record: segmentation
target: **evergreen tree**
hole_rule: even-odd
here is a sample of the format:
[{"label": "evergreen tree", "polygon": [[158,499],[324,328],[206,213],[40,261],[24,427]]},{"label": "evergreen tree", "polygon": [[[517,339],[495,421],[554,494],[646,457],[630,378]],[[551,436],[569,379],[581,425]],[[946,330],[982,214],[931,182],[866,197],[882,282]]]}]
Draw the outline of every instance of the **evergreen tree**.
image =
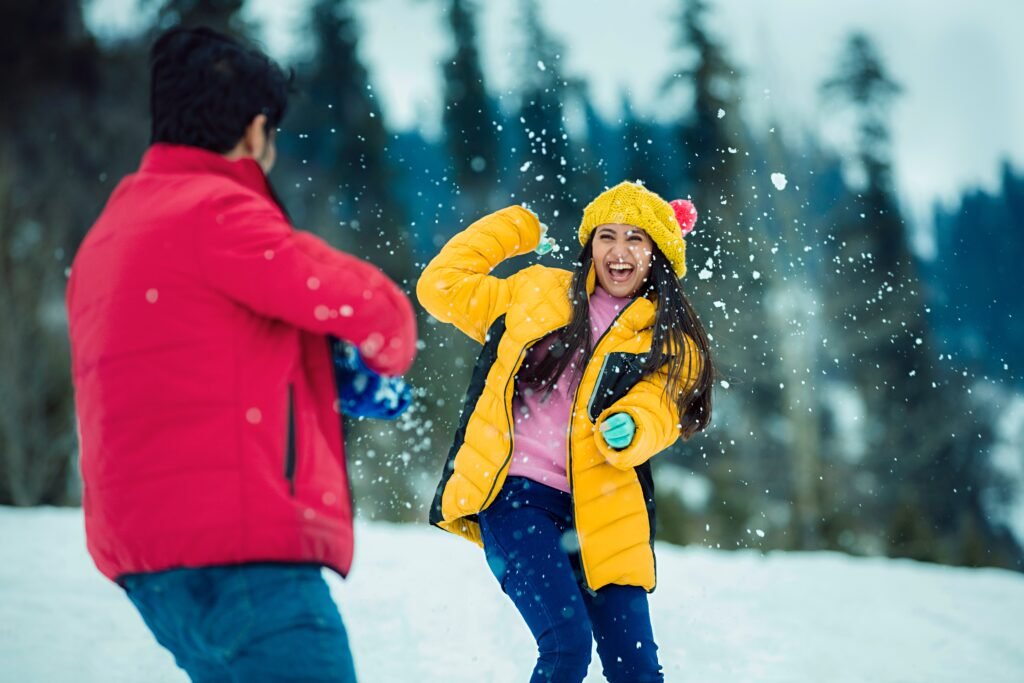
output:
[{"label": "evergreen tree", "polygon": [[[848,42],[837,73],[823,84],[822,91],[828,100],[846,108],[854,117],[856,144],[846,164],[859,189],[840,206],[836,229],[836,248],[832,276],[843,287],[834,287],[830,305],[846,333],[836,342],[842,356],[848,360],[853,379],[864,390],[866,400],[876,408],[876,415],[886,414],[884,407],[891,404],[906,412],[914,398],[919,398],[930,377],[924,341],[927,334],[922,316],[924,308],[913,256],[909,248],[906,229],[895,194],[889,151],[890,136],[887,121],[890,107],[901,89],[888,74],[870,39],[857,33]],[[879,444],[899,448],[887,438]]]},{"label": "evergreen tree", "polygon": [[627,180],[643,180],[651,190],[663,196],[671,196],[671,189],[658,154],[659,148],[654,146],[652,127],[637,115],[628,96],[623,94],[621,98],[622,116],[622,146],[625,158],[623,166],[624,170],[623,177]]},{"label": "evergreen tree", "polygon": [[[823,402],[827,389],[822,381],[827,362],[822,356],[823,344],[829,336],[822,314],[822,271],[820,260],[824,229],[805,189],[816,184],[817,171],[826,176],[828,160],[801,146],[784,142],[781,124],[776,123],[755,140],[751,156],[759,178],[770,178],[772,173],[784,170],[788,184],[781,189],[773,186],[758,194],[749,208],[760,217],[765,217],[765,230],[773,243],[772,254],[777,265],[772,270],[771,289],[766,293],[767,315],[763,322],[767,331],[779,341],[774,351],[779,361],[780,406],[778,413],[787,426],[780,442],[789,466],[784,476],[763,482],[792,503],[786,527],[790,537],[789,547],[803,549],[838,548],[837,539],[827,537],[825,529],[836,510],[827,510],[825,498],[832,491],[823,486]],[[842,491],[848,484],[839,480],[835,487]]]},{"label": "evergreen tree", "polygon": [[[844,331],[836,340],[834,350],[865,405],[868,419],[865,431],[869,457],[862,481],[866,496],[862,503],[874,512],[872,519],[885,525],[889,553],[936,561],[997,563],[1020,553],[986,520],[981,500],[988,476],[987,453],[992,433],[973,401],[965,378],[933,367],[931,359],[931,339],[918,270],[895,193],[890,155],[889,110],[901,88],[891,77],[869,37],[855,33],[846,45],[836,74],[822,85],[823,95],[851,112],[855,123],[855,146],[849,161],[851,174],[861,188],[839,207],[829,304],[836,322]],[[990,547],[989,556],[966,558],[964,528],[982,536]]]},{"label": "evergreen tree", "polygon": [[1019,263],[1024,262],[1024,193],[1024,176],[1018,174],[1004,161],[1000,174],[1001,182],[995,193],[978,190],[966,191],[952,207],[936,209],[937,254],[928,268],[929,288],[938,293],[940,305],[934,306],[932,316],[943,339],[944,347],[954,349],[976,368],[991,375],[1006,376],[1005,366],[1010,367],[1018,385],[1024,384],[1024,376],[1020,372],[1024,362],[1024,294],[1019,290],[1006,285],[1014,279]]},{"label": "evergreen tree", "polygon": [[716,390],[715,427],[698,442],[713,457],[700,463],[692,446],[685,454],[692,464],[707,467],[721,508],[710,521],[729,544],[747,542],[748,519],[763,512],[751,490],[782,475],[773,463],[785,456],[784,446],[772,425],[782,420],[777,336],[766,324],[765,292],[773,278],[775,263],[766,241],[764,223],[756,213],[747,178],[752,177],[743,160],[751,145],[740,116],[741,76],[724,49],[706,28],[708,5],[704,0],[682,0],[679,22],[679,48],[684,61],[665,81],[665,91],[681,89],[693,99],[688,116],[682,116],[677,131],[681,175],[689,179],[681,196],[691,196],[700,216],[695,232],[688,238],[687,260],[690,268],[683,285],[708,328],[718,367],[726,382]]},{"label": "evergreen tree", "polygon": [[77,500],[73,398],[70,382],[69,352],[63,307],[64,275],[76,243],[102,204],[96,189],[102,182],[107,145],[116,146],[93,107],[102,86],[101,59],[98,47],[84,25],[80,2],[62,0],[39,4],[8,2],[0,6],[0,41],[4,66],[0,73],[3,102],[0,113],[0,249],[0,392],[4,407],[0,414],[0,505],[66,504]]},{"label": "evergreen tree", "polygon": [[305,171],[306,181],[298,186],[312,192],[315,205],[306,224],[347,249],[376,263],[395,279],[408,285],[415,275],[403,208],[394,191],[395,173],[388,155],[388,133],[366,69],[358,55],[358,26],[349,0],[317,0],[311,7],[312,58],[298,70],[303,98],[298,100],[292,127],[304,137],[293,143],[302,159],[313,161]]},{"label": "evergreen tree", "polygon": [[623,165],[623,150],[619,142],[619,131],[614,128],[598,113],[586,91],[580,101],[586,132],[588,159],[582,164],[591,177],[591,182],[598,192],[601,188],[613,185],[626,177],[621,169]]},{"label": "evergreen tree", "polygon": [[[760,372],[743,377],[766,360],[764,344],[752,344],[748,325],[763,306],[763,292],[773,264],[758,261],[768,256],[763,227],[749,209],[752,199],[741,183],[751,172],[742,163],[751,144],[741,119],[740,105],[740,75],[728,58],[723,47],[709,34],[706,25],[706,0],[683,0],[680,28],[680,47],[690,63],[674,72],[665,84],[669,90],[688,85],[693,95],[689,116],[684,117],[676,132],[690,184],[679,194],[691,196],[701,217],[689,244],[688,260],[696,277],[684,281],[700,303],[698,308],[711,318],[710,324],[725,375],[754,384]],[[756,269],[759,278],[751,277]]]},{"label": "evergreen tree", "polygon": [[706,0],[682,0],[679,29],[679,47],[686,56],[687,64],[673,72],[665,82],[664,89],[669,92],[682,87],[692,93],[692,103],[689,116],[683,117],[678,132],[687,174],[691,180],[693,194],[706,220],[715,225],[733,226],[739,224],[743,209],[742,198],[736,191],[743,171],[741,151],[747,141],[740,118],[741,76],[729,59],[724,48],[708,31],[706,26],[708,7]]},{"label": "evergreen tree", "polygon": [[582,208],[572,192],[574,166],[564,113],[566,92],[570,85],[562,72],[562,45],[542,26],[537,0],[523,0],[522,8],[525,42],[521,71],[519,115],[525,137],[524,148],[511,164],[513,174],[518,164],[522,200],[530,205],[552,229],[552,233],[561,245],[573,245],[578,213]]},{"label": "evergreen tree", "polygon": [[490,196],[495,192],[500,162],[494,105],[487,92],[480,60],[475,23],[475,8],[470,0],[450,0],[447,16],[454,43],[454,52],[443,67],[444,83],[444,105],[443,120],[445,141],[451,157],[456,182],[464,200],[460,212],[475,216],[486,212],[491,206]]}]

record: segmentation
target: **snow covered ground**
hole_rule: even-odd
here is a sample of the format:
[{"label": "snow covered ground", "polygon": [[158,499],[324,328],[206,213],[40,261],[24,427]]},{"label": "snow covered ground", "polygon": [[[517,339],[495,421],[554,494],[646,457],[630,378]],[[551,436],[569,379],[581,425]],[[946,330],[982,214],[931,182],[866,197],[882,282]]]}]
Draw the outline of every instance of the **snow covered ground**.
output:
[{"label": "snow covered ground", "polygon": [[[1000,570],[967,570],[880,559],[855,559],[832,553],[777,553],[763,557],[755,553],[659,547],[659,589],[651,596],[655,628],[668,681],[813,683],[943,681],[1024,682],[1024,576]],[[527,680],[533,659],[533,640],[487,570],[481,552],[469,544],[431,528],[370,523],[358,525],[356,562],[349,582],[330,578],[349,631],[363,683],[514,682]],[[127,600],[94,569],[85,551],[79,510],[0,508],[0,682],[186,682],[169,655],[158,647]],[[603,681],[596,657],[588,681]]]}]

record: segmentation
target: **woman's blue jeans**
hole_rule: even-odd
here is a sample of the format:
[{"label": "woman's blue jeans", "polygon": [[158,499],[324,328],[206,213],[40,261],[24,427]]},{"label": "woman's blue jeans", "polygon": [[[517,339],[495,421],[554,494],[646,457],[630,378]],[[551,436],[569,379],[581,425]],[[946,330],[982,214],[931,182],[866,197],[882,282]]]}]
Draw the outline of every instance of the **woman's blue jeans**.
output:
[{"label": "woman's blue jeans", "polygon": [[521,477],[509,477],[498,497],[479,517],[486,557],[492,571],[521,614],[537,642],[540,654],[530,682],[576,683],[585,679],[591,658],[592,643],[595,639],[606,679],[613,683],[642,683],[663,681],[651,624],[646,591],[638,586],[608,585],[594,594],[583,588],[576,537],[572,523],[572,506],[569,494]]}]

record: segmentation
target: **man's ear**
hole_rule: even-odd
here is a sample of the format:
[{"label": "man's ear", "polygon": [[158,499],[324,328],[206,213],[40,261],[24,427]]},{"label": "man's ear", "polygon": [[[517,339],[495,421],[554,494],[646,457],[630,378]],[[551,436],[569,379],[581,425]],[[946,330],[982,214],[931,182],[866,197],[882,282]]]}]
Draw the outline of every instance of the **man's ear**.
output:
[{"label": "man's ear", "polygon": [[243,138],[243,142],[247,153],[256,159],[261,159],[265,153],[268,144],[267,125],[267,119],[266,115],[261,113],[255,116],[246,128]]}]

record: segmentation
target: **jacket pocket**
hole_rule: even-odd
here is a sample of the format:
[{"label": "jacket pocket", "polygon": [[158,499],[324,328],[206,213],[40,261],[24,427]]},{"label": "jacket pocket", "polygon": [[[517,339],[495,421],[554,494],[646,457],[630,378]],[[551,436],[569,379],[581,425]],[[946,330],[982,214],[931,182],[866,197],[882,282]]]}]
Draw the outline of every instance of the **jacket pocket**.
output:
[{"label": "jacket pocket", "polygon": [[296,435],[295,424],[294,391],[293,384],[288,384],[287,407],[287,431],[285,451],[284,475],[289,487],[289,492],[293,497],[295,494],[295,484],[297,461],[296,445],[295,441]]}]

